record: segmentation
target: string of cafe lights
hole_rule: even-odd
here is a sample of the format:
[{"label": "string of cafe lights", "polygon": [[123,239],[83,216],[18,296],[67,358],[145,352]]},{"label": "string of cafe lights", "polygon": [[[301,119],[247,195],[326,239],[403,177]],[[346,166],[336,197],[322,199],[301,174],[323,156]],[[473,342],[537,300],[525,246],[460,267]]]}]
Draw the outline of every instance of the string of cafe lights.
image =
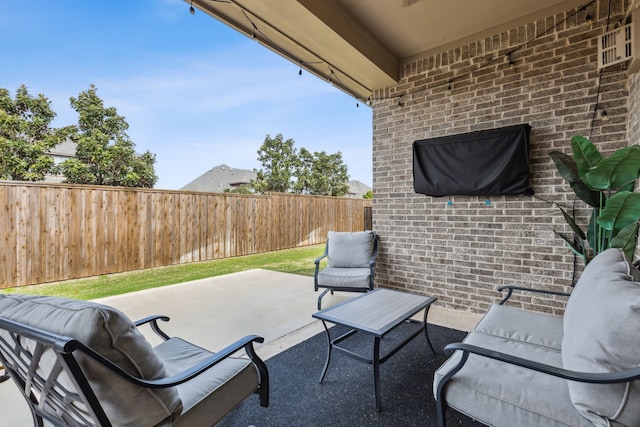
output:
[{"label": "string of cafe lights", "polygon": [[[299,65],[298,75],[301,76],[303,72],[303,66],[312,65],[326,64],[327,70],[324,75],[320,69],[313,70],[312,73],[325,80],[329,83],[342,88],[347,89],[340,76],[348,79],[357,84],[367,92],[372,93],[371,89],[363,85],[341,69],[330,63],[321,56],[308,48],[299,44],[298,42],[271,25],[257,15],[238,3],[234,0],[210,0],[212,3],[232,5],[240,11],[251,27],[251,38],[272,49],[287,58],[291,58],[293,62]],[[270,31],[289,41],[305,51],[310,56],[316,60],[306,61],[296,55],[292,54],[269,38],[260,28],[255,22],[260,21],[260,26],[268,27]],[[190,7],[190,14],[195,14],[192,0]]]},{"label": "string of cafe lights", "polygon": [[[585,12],[585,23],[591,25],[592,18],[587,9],[598,1],[592,0],[587,3],[579,7],[573,12],[567,15],[563,20],[558,22],[553,26],[546,29],[529,40],[515,47],[504,54],[495,57],[480,65],[475,69],[451,78],[446,81],[447,89],[449,91],[454,89],[454,85],[456,81],[460,81],[466,78],[472,77],[473,73],[477,72],[497,63],[502,63],[506,62],[511,69],[516,65],[514,58],[514,54],[528,46],[529,44],[561,26],[581,12]],[[376,101],[382,101],[386,100],[397,99],[400,106],[404,105],[402,98],[411,95],[428,91],[442,85],[441,81],[416,90],[388,96],[371,97],[367,100],[369,104]]]},{"label": "string of cafe lights", "polygon": [[[326,74],[322,75],[321,71],[315,70],[319,77],[323,78],[328,82],[346,89],[346,87],[339,76],[340,74],[358,84],[367,91],[372,93],[371,89],[363,85],[343,71],[332,65],[318,54],[301,45],[244,7],[233,0],[209,0],[213,3],[220,4],[229,4],[239,9],[251,27],[252,31],[251,38],[290,58],[299,65],[298,76],[302,75],[304,65],[313,65],[326,64],[327,68]],[[584,20],[588,25],[592,25],[592,18],[588,10],[598,0],[592,0],[578,8],[553,26],[546,29],[529,40],[501,55],[495,57],[480,65],[475,69],[447,80],[446,83],[448,92],[454,89],[455,82],[472,77],[473,73],[493,65],[499,62],[506,62],[511,69],[516,65],[514,54],[525,48],[532,42],[555,30],[580,13],[585,12]],[[317,60],[305,61],[281,47],[267,36],[256,23],[258,19],[262,25],[267,26],[272,31],[295,44]],[[416,90],[388,96],[375,97],[371,95],[365,99],[356,97],[358,107],[360,102],[370,105],[377,101],[397,99],[400,106],[404,106],[403,98],[415,94],[428,91],[443,84],[439,82]],[[593,128],[593,122],[597,117],[606,121],[607,113],[599,104],[600,86],[602,73],[601,71],[598,78],[598,87],[591,128]],[[609,1],[609,9],[607,19],[607,30],[609,26],[611,7],[611,1]],[[192,0],[190,6],[190,14],[195,13]]]},{"label": "string of cafe lights", "polygon": [[[597,89],[594,107],[590,124],[589,139],[591,140],[593,132],[595,120],[599,118],[605,121],[608,119],[606,110],[600,107],[599,103],[600,99],[601,86],[603,71],[601,69],[598,75]],[[605,33],[608,32],[609,28],[611,13],[611,0],[609,0],[607,18],[606,22]]]}]

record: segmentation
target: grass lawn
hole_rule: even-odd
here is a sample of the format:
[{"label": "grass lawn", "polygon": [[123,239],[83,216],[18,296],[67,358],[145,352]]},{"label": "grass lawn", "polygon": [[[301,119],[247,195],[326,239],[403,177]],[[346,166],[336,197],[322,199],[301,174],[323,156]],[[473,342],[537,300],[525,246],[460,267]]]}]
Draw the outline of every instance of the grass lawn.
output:
[{"label": "grass lawn", "polygon": [[258,268],[276,271],[310,276],[314,275],[314,259],[321,255],[324,249],[324,244],[253,255],[192,263],[87,278],[7,289],[1,292],[58,296],[86,300],[104,297],[211,277]]}]

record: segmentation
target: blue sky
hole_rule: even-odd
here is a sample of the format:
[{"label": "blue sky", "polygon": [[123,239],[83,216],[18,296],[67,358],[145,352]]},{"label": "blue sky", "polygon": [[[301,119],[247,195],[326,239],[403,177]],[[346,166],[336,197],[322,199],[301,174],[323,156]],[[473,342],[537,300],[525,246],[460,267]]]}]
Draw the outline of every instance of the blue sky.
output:
[{"label": "blue sky", "polygon": [[341,152],[351,178],[371,186],[372,111],[366,104],[356,108],[356,100],[328,83],[306,72],[299,76],[297,66],[200,11],[190,16],[188,4],[181,0],[31,0],[27,1],[0,1],[0,86],[13,94],[24,83],[32,95],[41,93],[48,97],[57,116],[52,125],[56,127],[77,123],[77,113],[69,107],[69,98],[95,85],[106,106],[113,106],[129,123],[129,134],[139,153],[148,150],[157,155],[156,172],[159,178],[155,188],[178,189],[213,167],[222,164],[245,169],[260,168],[257,151],[267,135],[282,134],[285,139],[293,139],[297,148],[304,147],[311,151]]}]

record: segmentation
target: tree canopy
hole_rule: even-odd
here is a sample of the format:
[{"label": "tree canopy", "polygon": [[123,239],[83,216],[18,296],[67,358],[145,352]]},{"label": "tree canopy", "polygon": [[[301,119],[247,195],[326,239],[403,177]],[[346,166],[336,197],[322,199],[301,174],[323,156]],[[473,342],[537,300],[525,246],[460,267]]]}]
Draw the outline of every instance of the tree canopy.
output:
[{"label": "tree canopy", "polygon": [[91,85],[89,89],[80,93],[78,97],[70,97],[71,106],[79,115],[78,124],[74,126],[69,138],[77,144],[76,158],[67,160],[62,165],[62,172],[67,182],[82,184],[105,185],[133,187],[153,187],[157,180],[153,166],[156,161],[155,155],[148,151],[140,155],[135,152],[135,145],[130,139],[126,132],[129,126],[123,116],[118,115],[115,107],[105,107],[102,99],[98,97],[95,86]]},{"label": "tree canopy", "polygon": [[32,181],[42,181],[46,174],[55,172],[56,167],[53,157],[46,154],[54,147],[64,141],[69,128],[55,129],[49,126],[56,115],[51,108],[50,102],[42,93],[35,97],[30,95],[26,86],[22,84],[16,91],[15,99],[11,99],[8,89],[0,88],[0,179],[9,180]]},{"label": "tree canopy", "polygon": [[294,192],[301,194],[323,195],[336,196],[342,196],[346,194],[348,190],[348,181],[349,177],[347,167],[343,162],[341,153],[328,154],[324,151],[312,153],[301,147],[296,170],[296,176],[297,180],[293,186]]},{"label": "tree canopy", "polygon": [[257,171],[257,179],[251,184],[257,192],[263,193],[271,191],[285,193],[289,191],[293,184],[293,177],[296,166],[298,162],[297,157],[297,151],[294,147],[294,140],[290,139],[284,140],[283,135],[278,133],[275,138],[271,138],[268,134],[264,141],[258,151],[258,159],[262,164],[263,168]]},{"label": "tree canopy", "polygon": [[258,159],[262,164],[262,169],[258,170],[256,180],[252,182],[252,186],[255,191],[262,193],[271,191],[275,192],[319,195],[342,196],[347,193],[349,176],[347,167],[343,162],[341,153],[329,154],[325,152],[311,152],[304,148],[297,150],[293,139],[284,140],[281,133],[272,138],[268,134],[258,152]]}]

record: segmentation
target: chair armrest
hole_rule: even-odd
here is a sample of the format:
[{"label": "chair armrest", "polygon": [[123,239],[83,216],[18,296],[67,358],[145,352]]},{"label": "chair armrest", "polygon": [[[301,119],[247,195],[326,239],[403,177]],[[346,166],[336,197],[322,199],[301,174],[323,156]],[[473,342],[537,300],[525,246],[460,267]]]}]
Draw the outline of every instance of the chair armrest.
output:
[{"label": "chair armrest", "polygon": [[568,293],[554,291],[532,288],[513,286],[508,285],[506,286],[502,286],[497,289],[498,292],[507,291],[507,295],[497,304],[502,305],[511,297],[514,290],[545,294],[563,296],[570,296],[570,294]]},{"label": "chair armrest", "polygon": [[460,351],[464,353],[460,363],[451,371],[459,371],[466,362],[468,358],[469,354],[474,354],[503,362],[550,375],[573,381],[597,384],[602,384],[621,383],[633,381],[640,379],[640,367],[630,369],[616,372],[604,373],[579,372],[541,363],[534,361],[473,345],[465,343],[453,343],[445,346],[445,352],[450,353],[454,351]]},{"label": "chair armrest", "polygon": [[167,322],[171,319],[167,316],[161,315],[154,315],[132,322],[137,327],[139,327],[150,322],[150,326],[154,332],[165,340],[168,340],[170,337],[163,331],[159,327],[157,321],[160,320]]},{"label": "chair armrest", "polygon": [[169,377],[157,379],[143,379],[130,374],[100,354],[76,340],[69,340],[62,351],[70,352],[77,350],[81,351],[96,361],[125,379],[139,386],[151,388],[163,388],[175,386],[191,380],[240,350],[244,349],[249,357],[258,367],[260,374],[262,383],[268,383],[268,376],[265,363],[257,356],[253,347],[253,342],[263,343],[265,338],[255,335],[251,335],[243,338],[215,353],[188,369]]},{"label": "chair armrest", "polygon": [[328,255],[328,246],[329,245],[325,246],[325,250],[323,254],[319,257],[314,260],[314,262],[316,265],[316,267],[318,267],[321,260],[327,257]]},{"label": "chair armrest", "polygon": [[314,290],[318,292],[319,286],[318,281],[318,277],[320,265],[320,261],[328,256],[328,242],[326,246],[325,244],[325,249],[323,254],[319,257],[314,260],[315,265],[314,278]]}]

